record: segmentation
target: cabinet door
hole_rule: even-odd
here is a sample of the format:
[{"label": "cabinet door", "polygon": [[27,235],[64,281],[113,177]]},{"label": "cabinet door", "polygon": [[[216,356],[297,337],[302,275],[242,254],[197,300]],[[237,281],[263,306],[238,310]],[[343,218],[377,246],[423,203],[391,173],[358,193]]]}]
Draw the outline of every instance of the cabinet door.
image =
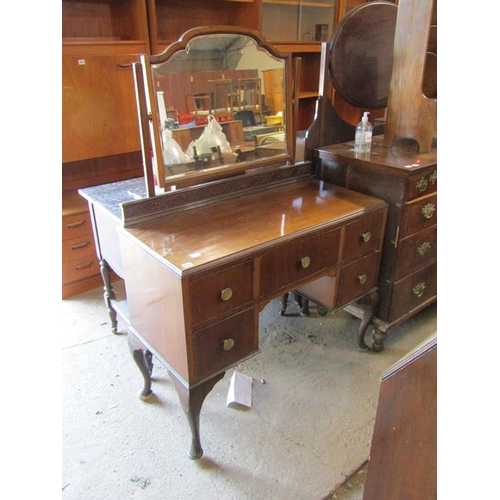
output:
[{"label": "cabinet door", "polygon": [[133,76],[130,64],[139,58],[135,55],[92,55],[88,56],[62,55],[62,82],[63,86],[62,99],[62,161],[66,162],[131,152],[140,150],[138,123]]}]

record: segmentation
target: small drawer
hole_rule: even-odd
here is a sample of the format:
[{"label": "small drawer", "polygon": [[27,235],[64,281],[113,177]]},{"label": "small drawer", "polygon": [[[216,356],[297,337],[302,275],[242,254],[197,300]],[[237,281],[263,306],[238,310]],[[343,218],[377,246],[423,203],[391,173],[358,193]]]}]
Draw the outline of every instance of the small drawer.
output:
[{"label": "small drawer", "polygon": [[334,265],[339,261],[340,238],[340,227],[336,229],[319,233],[309,237],[282,246],[262,256],[260,270],[260,297],[264,297],[285,287],[305,279],[324,269]]},{"label": "small drawer", "polygon": [[417,232],[434,225],[437,224],[437,194],[436,194],[422,198],[412,203],[408,204],[404,207],[400,230],[399,239],[403,238]]},{"label": "small drawer", "polygon": [[258,352],[258,333],[255,318],[256,312],[252,308],[194,333],[194,352],[196,371],[196,379],[199,380],[211,375],[220,370],[226,369],[251,355]]},{"label": "small drawer", "polygon": [[428,264],[437,258],[437,225],[430,227],[399,241],[394,263],[394,280],[397,280],[407,275]]},{"label": "small drawer", "polygon": [[94,240],[92,235],[86,235],[84,236],[62,241],[62,261],[65,262],[71,261],[82,257],[89,256],[95,256],[96,253],[95,250]]},{"label": "small drawer", "polygon": [[345,240],[342,260],[354,260],[368,254],[381,249],[383,234],[383,229],[385,222],[386,210],[384,209],[366,215],[353,222],[346,225],[345,236]]},{"label": "small drawer", "polygon": [[76,281],[96,275],[100,274],[100,268],[98,260],[96,256],[87,256],[69,262],[63,263],[62,267],[63,283],[68,283]]},{"label": "small drawer", "polygon": [[89,212],[83,212],[78,214],[62,218],[62,239],[64,240],[69,239],[88,234],[92,234],[92,229]]},{"label": "small drawer", "polygon": [[437,192],[437,168],[433,168],[423,173],[416,174],[408,178],[408,182],[406,190],[406,200],[410,201],[411,200]]},{"label": "small drawer", "polygon": [[249,260],[237,265],[214,272],[199,277],[195,276],[189,281],[189,294],[192,299],[191,307],[193,327],[251,302],[253,298],[253,261]]},{"label": "small drawer", "polygon": [[380,256],[380,252],[377,252],[344,266],[341,271],[341,277],[339,299],[338,307],[343,306],[364,295],[377,285],[378,273]]},{"label": "small drawer", "polygon": [[398,318],[407,312],[417,307],[429,299],[435,296],[437,292],[437,263],[435,262],[394,283],[393,290],[393,298],[390,315],[391,318]]}]

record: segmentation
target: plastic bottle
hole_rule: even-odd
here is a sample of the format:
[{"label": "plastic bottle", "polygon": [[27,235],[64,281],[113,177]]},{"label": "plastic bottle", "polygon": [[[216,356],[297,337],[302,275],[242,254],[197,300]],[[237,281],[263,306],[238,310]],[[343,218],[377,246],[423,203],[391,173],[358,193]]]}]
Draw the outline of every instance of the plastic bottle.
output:
[{"label": "plastic bottle", "polygon": [[371,149],[372,133],[373,127],[368,121],[368,116],[369,112],[364,112],[363,116],[361,120],[358,124],[356,128],[355,137],[355,142],[354,151],[357,153],[369,153]]}]

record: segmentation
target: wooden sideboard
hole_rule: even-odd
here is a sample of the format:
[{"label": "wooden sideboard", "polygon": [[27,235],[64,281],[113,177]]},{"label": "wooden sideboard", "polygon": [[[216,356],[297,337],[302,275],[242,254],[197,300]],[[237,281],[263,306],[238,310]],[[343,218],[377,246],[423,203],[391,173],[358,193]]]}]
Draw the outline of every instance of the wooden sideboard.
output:
[{"label": "wooden sideboard", "polygon": [[[378,270],[388,206],[384,201],[319,180],[312,175],[310,163],[301,163],[247,174],[152,198],[142,198],[145,188],[136,181],[127,181],[81,190],[82,196],[88,200],[97,244],[97,252],[104,272],[107,299],[115,329],[117,311],[128,321],[131,352],[144,378],[141,398],[151,395],[151,373],[153,356],[166,366],[175,386],[192,431],[192,444],[188,454],[192,458],[200,458],[203,452],[199,435],[199,416],[203,400],[227,369],[258,353],[259,349],[258,329],[259,313],[268,302],[297,288],[327,277],[329,300],[333,308],[339,308],[365,296],[376,297]],[[126,307],[120,307],[105,272],[111,269],[124,279],[126,290]],[[368,320],[361,323],[364,330],[373,314],[373,309],[366,312]],[[374,236],[368,242],[362,235],[368,232]]]},{"label": "wooden sideboard", "polygon": [[[375,136],[373,140],[371,153],[364,156],[355,154],[353,141],[319,148],[315,151],[317,174],[319,178],[384,200],[389,204],[389,209],[378,283],[380,295],[380,303],[373,322],[375,330],[373,348],[381,351],[388,331],[437,300],[437,147],[433,146],[429,153],[416,153],[408,146],[401,145],[389,148],[383,146],[383,136]],[[358,316],[362,311],[353,304],[347,310]]]}]

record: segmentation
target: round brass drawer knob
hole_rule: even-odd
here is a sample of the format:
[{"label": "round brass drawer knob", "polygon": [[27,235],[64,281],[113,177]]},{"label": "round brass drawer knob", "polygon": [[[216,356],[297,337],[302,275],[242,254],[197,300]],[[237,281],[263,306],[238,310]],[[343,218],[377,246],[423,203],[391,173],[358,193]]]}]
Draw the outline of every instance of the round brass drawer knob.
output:
[{"label": "round brass drawer knob", "polygon": [[358,277],[360,284],[364,284],[365,283],[367,279],[367,275],[365,274],[359,276]]},{"label": "round brass drawer knob", "polygon": [[306,256],[301,259],[301,264],[302,268],[306,268],[310,266],[311,261],[310,257]]},{"label": "round brass drawer knob", "polygon": [[371,238],[371,231],[370,233],[369,231],[362,234],[362,238],[363,242],[369,242]]},{"label": "round brass drawer knob", "polygon": [[232,297],[233,293],[232,289],[230,288],[226,288],[222,290],[221,295],[222,300],[226,301],[230,299]]},{"label": "round brass drawer knob", "polygon": [[225,339],[223,343],[223,348],[225,351],[229,351],[234,347],[235,343],[234,339],[230,338],[229,339]]}]

